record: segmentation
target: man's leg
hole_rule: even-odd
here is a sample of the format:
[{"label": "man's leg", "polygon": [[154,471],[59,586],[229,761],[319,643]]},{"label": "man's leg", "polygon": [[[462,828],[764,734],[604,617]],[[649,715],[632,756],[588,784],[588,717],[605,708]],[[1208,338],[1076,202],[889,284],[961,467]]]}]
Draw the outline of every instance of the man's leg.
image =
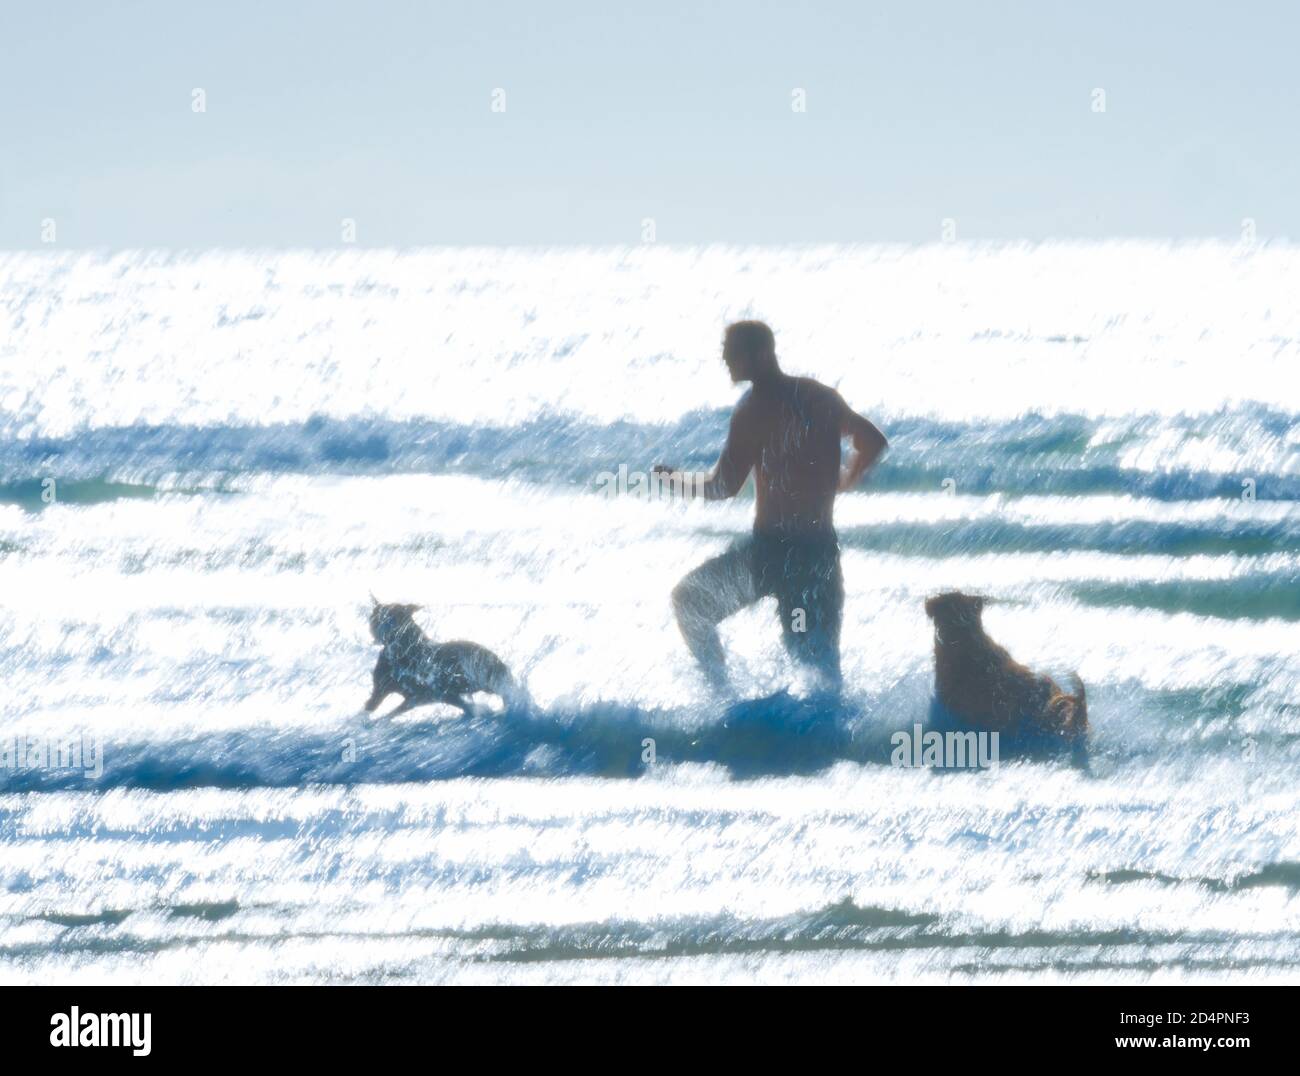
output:
[{"label": "man's leg", "polygon": [[831,690],[838,691],[842,682],[839,645],[844,593],[838,546],[836,541],[819,541],[809,543],[797,542],[790,545],[786,553],[785,576],[777,596],[785,646],[792,657],[816,669]]},{"label": "man's leg", "polygon": [[709,683],[716,690],[726,690],[728,685],[725,656],[717,629],[718,623],[756,601],[759,596],[755,587],[750,541],[741,541],[722,554],[707,561],[684,577],[672,593],[673,608],[683,637]]}]

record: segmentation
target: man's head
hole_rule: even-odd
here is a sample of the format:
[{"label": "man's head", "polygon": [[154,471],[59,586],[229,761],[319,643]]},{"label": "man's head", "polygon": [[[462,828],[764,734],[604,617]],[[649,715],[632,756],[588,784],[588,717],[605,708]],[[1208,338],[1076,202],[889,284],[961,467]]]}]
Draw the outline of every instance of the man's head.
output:
[{"label": "man's head", "polygon": [[758,321],[739,321],[728,326],[724,336],[723,357],[733,382],[753,381],[778,371],[772,330],[765,323]]}]

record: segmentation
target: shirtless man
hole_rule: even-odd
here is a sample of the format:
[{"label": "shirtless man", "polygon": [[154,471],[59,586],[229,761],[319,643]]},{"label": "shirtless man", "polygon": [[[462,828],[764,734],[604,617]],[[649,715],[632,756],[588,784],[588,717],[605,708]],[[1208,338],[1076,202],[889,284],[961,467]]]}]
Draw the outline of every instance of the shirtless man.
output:
[{"label": "shirtless man", "polygon": [[[742,321],[727,327],[722,355],[734,383],[753,383],[732,414],[728,439],[711,475],[694,475],[662,466],[654,468],[676,488],[711,501],[736,496],[753,470],[756,477],[756,510],[753,534],[689,573],[672,592],[673,605],[682,634],[711,686],[720,692],[728,689],[725,657],[716,624],[769,594],[777,598],[785,646],[792,656],[816,668],[833,691],[840,687],[839,640],[843,599],[838,541],[832,520],[835,493],[852,488],[885,451],[887,440],[869,420],[851,410],[836,391],[808,378],[790,377],[778,368],[772,330],[764,322]],[[851,437],[855,451],[841,474],[841,438]]]}]

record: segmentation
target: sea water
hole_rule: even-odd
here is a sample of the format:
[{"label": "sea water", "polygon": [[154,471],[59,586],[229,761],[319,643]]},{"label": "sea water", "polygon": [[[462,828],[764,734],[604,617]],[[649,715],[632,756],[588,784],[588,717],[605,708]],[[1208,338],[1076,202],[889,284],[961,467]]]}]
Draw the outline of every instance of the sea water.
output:
[{"label": "sea water", "polygon": [[[598,982],[1297,979],[1300,971],[1300,249],[1100,242],[1090,245],[4,254],[0,270],[0,980],[24,982]],[[753,499],[695,504],[602,485],[601,474],[713,466],[737,395],[719,358],[722,328],[742,316],[771,322],[784,368],[829,383],[889,436],[888,457],[836,507],[846,585],[843,700],[818,699],[782,651],[774,604],[765,601],[722,627],[740,702],[711,701],[675,630],[668,595],[683,573],[748,531]],[[1086,682],[1092,731],[1087,759],[1005,756],[993,767],[956,770],[891,764],[891,738],[930,717],[933,638],[924,598],[952,588],[989,595],[987,631],[1033,669]],[[430,636],[489,645],[525,680],[537,704],[529,714],[419,708],[390,722],[361,713],[377,651],[365,626],[370,599],[421,604],[417,619]]]}]

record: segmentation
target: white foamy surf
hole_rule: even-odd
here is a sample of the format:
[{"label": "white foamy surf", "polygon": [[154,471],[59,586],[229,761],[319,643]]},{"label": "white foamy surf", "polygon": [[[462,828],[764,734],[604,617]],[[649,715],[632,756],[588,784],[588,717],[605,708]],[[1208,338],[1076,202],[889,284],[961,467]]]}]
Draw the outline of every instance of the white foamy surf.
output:
[{"label": "white foamy surf", "polygon": [[[1300,947],[1300,840],[1295,777],[1300,756],[1300,381],[1295,249],[1116,244],[1009,247],[0,255],[0,640],[0,745],[92,737],[103,766],[0,765],[0,978],[168,981],[675,981],[1295,977]],[[600,472],[664,462],[711,466],[735,395],[716,356],[722,326],[741,315],[771,320],[786,368],[830,382],[887,431],[893,448],[868,487],[838,505],[847,589],[844,710],[818,718],[785,703],[728,717],[706,703],[673,626],[666,596],[679,575],[747,529],[751,503],[685,506],[598,494]],[[1001,596],[987,627],[1024,662],[1087,681],[1094,735],[1088,771],[1057,761],[1012,761],[984,774],[894,769],[888,739],[928,714],[931,640],[921,601],[949,586]],[[428,631],[487,643],[526,677],[540,713],[462,720],[440,710],[375,725],[359,715],[375,653],[363,623],[368,593],[421,604]],[[762,697],[792,682],[770,608],[762,605],[725,626],[738,677]]]}]

